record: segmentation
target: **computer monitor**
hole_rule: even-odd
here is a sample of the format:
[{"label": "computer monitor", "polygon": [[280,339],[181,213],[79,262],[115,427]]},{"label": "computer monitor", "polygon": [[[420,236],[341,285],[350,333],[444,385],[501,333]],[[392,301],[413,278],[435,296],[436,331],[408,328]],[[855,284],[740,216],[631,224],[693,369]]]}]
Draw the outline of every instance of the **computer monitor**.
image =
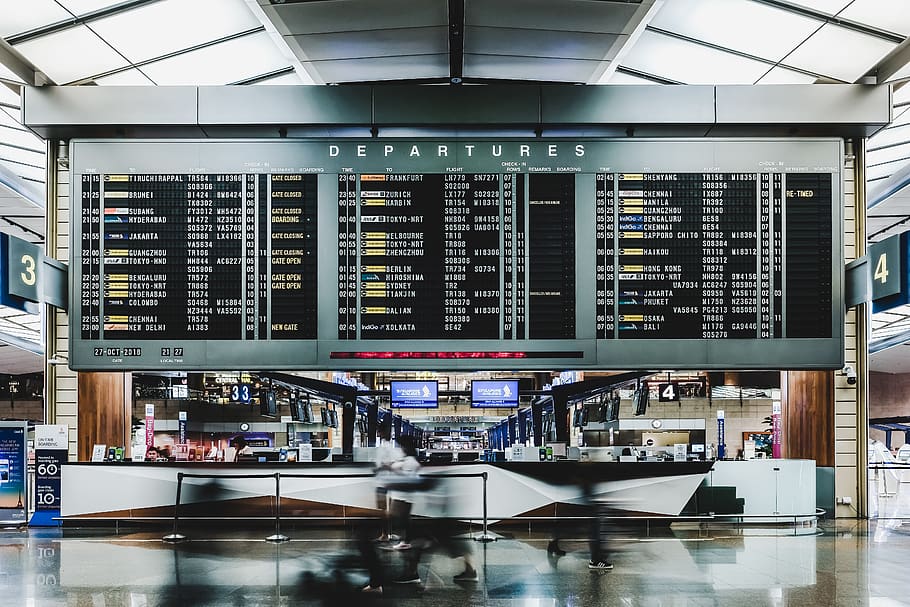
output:
[{"label": "computer monitor", "polygon": [[277,417],[277,394],[272,390],[267,390],[260,398],[260,415],[268,417]]},{"label": "computer monitor", "polygon": [[646,414],[649,401],[649,391],[646,385],[641,385],[635,391],[633,396],[634,416],[642,416]]},{"label": "computer monitor", "polygon": [[608,401],[607,417],[606,421],[610,422],[619,420],[620,410],[621,398],[619,394],[614,394]]},{"label": "computer monitor", "polygon": [[306,400],[301,402],[301,421],[305,423],[315,423],[315,419],[311,403],[308,397]]}]

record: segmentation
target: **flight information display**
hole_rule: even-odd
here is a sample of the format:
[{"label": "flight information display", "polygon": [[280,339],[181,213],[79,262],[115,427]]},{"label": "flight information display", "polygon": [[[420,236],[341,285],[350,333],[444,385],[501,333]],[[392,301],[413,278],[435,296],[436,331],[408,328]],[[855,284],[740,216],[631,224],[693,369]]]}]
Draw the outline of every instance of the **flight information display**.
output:
[{"label": "flight information display", "polygon": [[836,139],[623,141],[586,139],[575,141],[77,141],[72,143],[72,250],[71,365],[74,369],[434,369],[481,368],[835,368],[843,357],[841,149]]},{"label": "flight information display", "polygon": [[[82,174],[81,179],[80,337],[84,340],[108,340],[129,343],[134,340],[194,341],[199,340],[316,339],[316,176],[295,174],[268,175],[168,173]],[[142,351],[128,345],[110,348],[110,356],[140,356]],[[180,345],[162,356],[184,356]]]}]

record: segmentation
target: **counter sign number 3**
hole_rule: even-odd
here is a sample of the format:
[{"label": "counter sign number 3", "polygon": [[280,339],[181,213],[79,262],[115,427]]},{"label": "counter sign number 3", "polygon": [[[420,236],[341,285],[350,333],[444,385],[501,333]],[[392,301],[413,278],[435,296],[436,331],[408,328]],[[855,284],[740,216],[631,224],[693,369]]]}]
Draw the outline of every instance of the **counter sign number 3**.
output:
[{"label": "counter sign number 3", "polygon": [[[26,241],[3,234],[0,238],[0,245],[2,249],[0,253],[0,266],[5,266],[3,269],[4,275],[0,281],[0,286],[3,290],[0,296],[3,300],[1,303],[21,309],[24,302],[37,302],[41,300],[39,292],[41,280],[42,251],[40,247]],[[15,302],[6,300],[11,297],[21,301]]]}]

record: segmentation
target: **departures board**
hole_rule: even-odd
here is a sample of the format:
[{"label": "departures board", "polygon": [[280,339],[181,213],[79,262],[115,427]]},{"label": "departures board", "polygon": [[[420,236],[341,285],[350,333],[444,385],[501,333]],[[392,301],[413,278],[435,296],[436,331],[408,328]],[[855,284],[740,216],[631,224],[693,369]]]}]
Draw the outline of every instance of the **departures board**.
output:
[{"label": "departures board", "polygon": [[842,152],[837,139],[510,140],[336,140],[78,140],[71,143],[71,252],[70,365],[77,370],[218,369],[687,369],[838,368],[843,358]]}]

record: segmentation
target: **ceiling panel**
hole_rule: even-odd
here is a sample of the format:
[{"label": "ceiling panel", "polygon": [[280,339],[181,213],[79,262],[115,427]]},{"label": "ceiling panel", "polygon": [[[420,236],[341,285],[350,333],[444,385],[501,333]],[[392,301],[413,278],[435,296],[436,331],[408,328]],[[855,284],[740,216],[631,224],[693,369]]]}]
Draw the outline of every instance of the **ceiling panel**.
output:
[{"label": "ceiling panel", "polygon": [[910,83],[904,83],[901,87],[896,87],[893,96],[893,102],[895,105],[904,104],[910,104]]},{"label": "ceiling panel", "polygon": [[590,79],[601,63],[597,61],[566,59],[559,59],[466,54],[464,58],[464,76],[471,78],[507,78],[521,80],[539,80],[555,82],[568,82],[583,83]]},{"label": "ceiling panel", "polygon": [[14,47],[58,84],[65,84],[126,66],[128,62],[84,25],[81,25],[26,41]]},{"label": "ceiling panel", "polygon": [[890,348],[880,352],[871,353],[869,356],[871,371],[894,374],[910,372],[910,347],[906,344]]},{"label": "ceiling panel", "polygon": [[[484,27],[465,27],[464,48],[465,53],[533,57],[566,58],[597,60],[604,59],[620,38],[620,35],[606,34],[574,33],[561,31],[543,30],[529,31],[525,29],[519,29]],[[621,36],[624,41],[628,36]]]},{"label": "ceiling panel", "polygon": [[155,84],[138,69],[129,69],[104,77],[95,79],[96,84],[100,85],[131,86],[140,86],[151,85]]},{"label": "ceiling panel", "polygon": [[847,82],[854,82],[865,74],[896,46],[894,43],[828,23],[783,60],[784,64],[835,78]]},{"label": "ceiling panel", "polygon": [[[21,78],[0,62],[0,80],[4,80],[11,81],[18,83],[24,83],[23,79]],[[6,86],[0,83],[0,87],[4,87]]]},{"label": "ceiling panel", "polygon": [[656,84],[654,81],[618,71],[614,71],[607,84],[634,85],[649,85]]},{"label": "ceiling panel", "polygon": [[780,67],[774,67],[759,80],[756,84],[767,84],[771,85],[776,84],[811,84],[818,80],[816,76],[806,74],[789,69]]},{"label": "ceiling panel", "polygon": [[649,25],[771,61],[778,61],[823,25],[821,21],[748,0],[674,0],[665,3]]},{"label": "ceiling panel", "polygon": [[143,66],[141,70],[159,85],[220,85],[232,83],[288,67],[287,62],[265,32],[260,32],[154,62]]},{"label": "ceiling panel", "polygon": [[0,37],[6,38],[14,35],[23,33],[37,28],[69,19],[71,15],[54,0],[2,0],[0,7],[2,14],[0,18]]},{"label": "ceiling panel", "polygon": [[788,0],[792,4],[804,7],[834,16],[854,0]]},{"label": "ceiling panel", "polygon": [[498,0],[494,2],[487,0],[465,0],[465,26],[474,26],[558,30],[577,32],[608,33],[631,33],[630,21],[642,6],[638,3],[602,2],[587,0]]},{"label": "ceiling panel", "polygon": [[302,85],[304,84],[299,75],[295,72],[290,72],[275,77],[255,82],[254,85]]},{"label": "ceiling panel", "polygon": [[0,343],[0,368],[3,372],[15,375],[40,372],[44,371],[44,361],[43,357],[33,353]]},{"label": "ceiling panel", "polygon": [[305,66],[315,70],[328,83],[431,78],[446,78],[449,72],[449,54],[431,54],[425,55],[317,61]]},{"label": "ceiling panel", "polygon": [[867,164],[872,166],[884,163],[892,162],[899,159],[906,158],[910,153],[910,142],[906,145],[900,145],[876,149],[870,149],[867,154]]},{"label": "ceiling panel", "polygon": [[125,0],[55,0],[61,5],[74,14],[78,16],[86,15],[97,11],[115,6],[119,4],[123,4]]},{"label": "ceiling panel", "polygon": [[642,72],[689,84],[751,84],[758,80],[771,66],[765,63],[689,42],[650,31],[645,31],[623,60],[623,66]]},{"label": "ceiling panel", "polygon": [[884,178],[889,176],[901,168],[906,162],[910,161],[910,156],[889,161],[883,161],[875,164],[872,158],[869,159],[866,171],[867,179],[872,181]]},{"label": "ceiling panel", "polygon": [[163,0],[91,22],[92,28],[133,63],[140,62],[259,27],[260,23],[242,1],[226,2],[222,0]]},{"label": "ceiling panel", "polygon": [[870,152],[883,147],[910,141],[910,124],[905,123],[898,126],[881,130],[868,140],[868,149]]},{"label": "ceiling panel", "polygon": [[284,38],[293,50],[302,52],[310,61],[317,61],[332,59],[347,59],[428,54],[440,54],[448,52],[448,30],[446,26],[399,29],[390,29],[290,36]]},{"label": "ceiling panel", "polygon": [[283,35],[292,35],[335,32],[342,32],[436,26],[448,27],[448,9],[446,0],[422,0],[418,2],[411,0],[384,0],[379,7],[374,0],[328,0],[320,2],[305,2],[282,4],[270,4],[268,0],[258,0],[263,10],[272,20],[278,32]]},{"label": "ceiling panel", "polygon": [[19,93],[4,85],[0,84],[0,103],[12,105],[18,107],[20,106],[20,100]]},{"label": "ceiling panel", "polygon": [[910,33],[910,6],[906,0],[853,0],[838,16],[849,20],[868,25],[905,36]]}]

